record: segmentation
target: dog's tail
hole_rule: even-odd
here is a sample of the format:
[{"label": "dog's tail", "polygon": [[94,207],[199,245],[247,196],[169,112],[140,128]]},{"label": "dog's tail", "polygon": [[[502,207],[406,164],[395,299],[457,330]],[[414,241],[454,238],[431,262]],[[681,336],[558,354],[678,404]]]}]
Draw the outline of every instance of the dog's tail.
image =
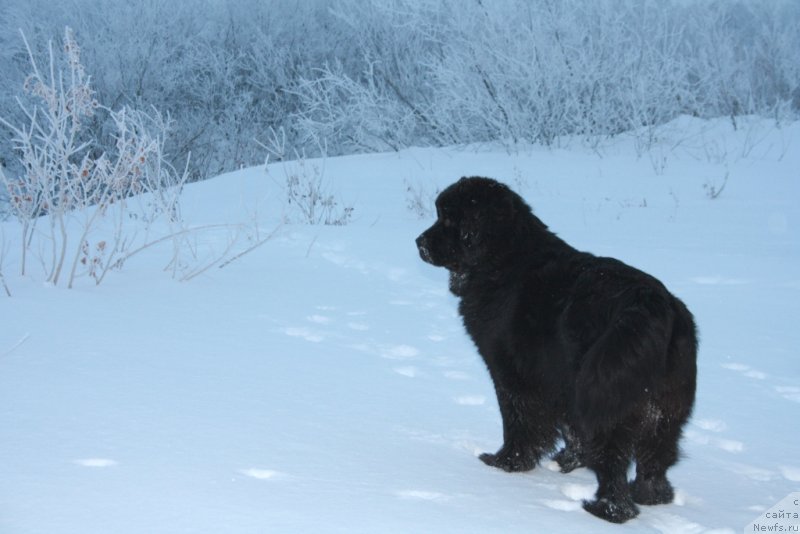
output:
[{"label": "dog's tail", "polygon": [[674,298],[668,293],[652,288],[640,288],[628,295],[625,304],[618,310],[605,331],[591,346],[583,357],[577,374],[574,409],[578,425],[592,435],[615,426],[640,405],[644,399],[657,395],[664,382],[668,364],[669,354],[673,347],[673,331],[677,311],[671,302]]}]

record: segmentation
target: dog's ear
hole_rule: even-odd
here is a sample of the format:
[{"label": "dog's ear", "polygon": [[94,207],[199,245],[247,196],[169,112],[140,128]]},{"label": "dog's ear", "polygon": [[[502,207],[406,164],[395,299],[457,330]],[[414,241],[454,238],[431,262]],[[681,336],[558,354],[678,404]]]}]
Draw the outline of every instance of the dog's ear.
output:
[{"label": "dog's ear", "polygon": [[503,195],[503,208],[508,217],[512,220],[516,217],[519,212],[520,206],[520,200],[518,196],[509,190],[509,194]]},{"label": "dog's ear", "polygon": [[524,205],[524,200],[507,185],[498,182],[495,186],[503,190],[497,195],[501,200],[501,209],[511,218],[515,217],[520,212],[520,208]]}]

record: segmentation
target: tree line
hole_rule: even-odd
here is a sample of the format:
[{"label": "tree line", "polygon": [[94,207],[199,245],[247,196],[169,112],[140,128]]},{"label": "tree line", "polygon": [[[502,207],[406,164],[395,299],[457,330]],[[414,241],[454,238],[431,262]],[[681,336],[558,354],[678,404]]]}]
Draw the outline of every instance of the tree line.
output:
[{"label": "tree line", "polygon": [[[13,125],[26,122],[19,103],[30,97],[22,90],[31,67],[20,29],[39,64],[47,64],[49,42],[62,47],[65,26],[73,29],[96,99],[112,110],[126,107],[169,116],[171,128],[163,150],[176,168],[183,168],[188,158],[193,181],[273,158],[394,150],[414,145],[446,145],[485,142],[554,144],[565,136],[591,143],[632,130],[643,132],[683,114],[736,119],[749,113],[773,117],[778,123],[798,117],[800,104],[800,2],[789,0],[596,0],[202,0],[166,3],[155,0],[75,0],[5,0],[0,7],[0,116]],[[97,115],[83,129],[101,146],[114,146],[114,125]],[[10,173],[20,164],[8,131],[0,133],[0,157]]]}]

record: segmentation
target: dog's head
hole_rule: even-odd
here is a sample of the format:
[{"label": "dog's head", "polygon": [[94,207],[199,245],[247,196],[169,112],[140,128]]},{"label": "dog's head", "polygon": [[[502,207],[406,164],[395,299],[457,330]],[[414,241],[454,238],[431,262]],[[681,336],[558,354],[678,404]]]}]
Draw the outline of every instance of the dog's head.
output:
[{"label": "dog's head", "polygon": [[522,198],[505,185],[489,178],[475,177],[465,177],[443,191],[436,199],[437,221],[416,239],[421,258],[430,264],[446,268],[454,275],[463,276],[501,260],[515,253],[515,240],[526,220],[533,217],[529,208]]}]

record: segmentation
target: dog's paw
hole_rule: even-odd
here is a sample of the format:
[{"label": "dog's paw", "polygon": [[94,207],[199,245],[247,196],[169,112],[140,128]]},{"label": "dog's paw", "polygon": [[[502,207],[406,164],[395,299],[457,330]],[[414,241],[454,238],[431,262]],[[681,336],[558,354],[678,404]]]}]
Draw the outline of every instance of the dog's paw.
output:
[{"label": "dog's paw", "polygon": [[571,449],[569,448],[564,448],[557,453],[553,458],[559,466],[562,473],[568,473],[578,468],[585,466],[585,463],[580,455]]},{"label": "dog's paw", "polygon": [[480,455],[479,459],[487,465],[501,469],[508,472],[523,472],[532,470],[537,465],[537,459],[533,454],[514,451],[506,451],[502,449],[495,454],[485,453]]},{"label": "dog's paw", "polygon": [[644,480],[637,477],[630,485],[631,494],[633,499],[637,504],[648,505],[668,504],[674,500],[674,490],[670,483],[665,477],[661,477],[650,480]]},{"label": "dog's paw", "polygon": [[623,523],[635,517],[639,514],[638,508],[632,500],[628,499],[617,501],[612,501],[604,498],[583,502],[583,508],[588,512],[600,518],[613,523]]}]

